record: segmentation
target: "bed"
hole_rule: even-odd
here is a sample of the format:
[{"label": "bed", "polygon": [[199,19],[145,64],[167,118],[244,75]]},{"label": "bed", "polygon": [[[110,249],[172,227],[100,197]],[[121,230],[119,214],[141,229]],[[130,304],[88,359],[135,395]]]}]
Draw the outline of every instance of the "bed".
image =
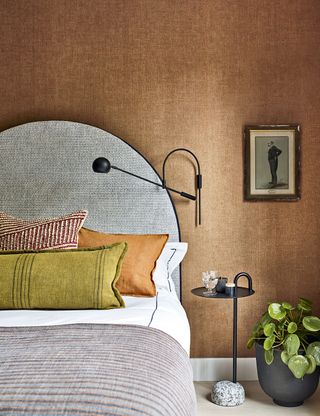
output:
[{"label": "bed", "polygon": [[[115,165],[160,183],[160,178],[144,157],[122,140],[98,128],[84,124],[65,121],[40,121],[17,126],[0,133],[0,166],[1,188],[0,211],[27,220],[63,215],[68,212],[84,209],[89,211],[84,226],[103,232],[123,234],[169,234],[167,246],[170,256],[163,258],[162,268],[157,266],[156,295],[151,297],[123,296],[126,307],[115,309],[31,310],[24,309],[0,310],[0,414],[13,415],[53,415],[192,416],[196,414],[196,404],[189,359],[190,335],[189,323],[181,303],[181,275],[179,253],[180,230],[174,206],[167,191],[114,171],[107,175],[97,175],[92,170],[92,162],[96,157],[107,156]],[[174,257],[177,253],[176,265]]]}]

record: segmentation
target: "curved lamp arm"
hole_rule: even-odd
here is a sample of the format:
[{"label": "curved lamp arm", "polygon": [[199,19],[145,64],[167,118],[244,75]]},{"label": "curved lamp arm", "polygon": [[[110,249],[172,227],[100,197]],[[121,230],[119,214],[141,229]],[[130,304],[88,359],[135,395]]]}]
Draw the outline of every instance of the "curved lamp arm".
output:
[{"label": "curved lamp arm", "polygon": [[103,157],[98,157],[100,158],[95,159],[92,165],[92,168],[94,172],[99,173],[109,173],[111,169],[117,170],[134,177],[162,188],[171,191],[180,195],[181,196],[190,200],[196,200],[196,196],[188,194],[188,193],[171,188],[164,185],[162,179],[160,178],[162,183],[161,184],[140,176],[133,173],[120,168],[111,164],[109,160]]},{"label": "curved lamp arm", "polygon": [[196,197],[197,205],[196,210],[197,208],[196,215],[196,225],[201,225],[201,195],[202,181],[202,177],[200,169],[200,164],[198,159],[194,153],[188,149],[184,148],[178,148],[173,150],[165,157],[162,168],[162,175],[163,187],[166,188],[165,169],[168,158],[174,153],[180,151],[186,152],[188,153],[195,159],[197,167],[196,180]]}]

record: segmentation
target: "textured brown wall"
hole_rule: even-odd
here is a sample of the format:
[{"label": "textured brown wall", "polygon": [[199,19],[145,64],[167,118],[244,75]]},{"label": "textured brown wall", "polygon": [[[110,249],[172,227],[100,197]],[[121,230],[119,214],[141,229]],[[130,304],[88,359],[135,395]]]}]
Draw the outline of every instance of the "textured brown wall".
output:
[{"label": "textured brown wall", "polygon": [[[183,146],[193,149],[200,158],[204,176],[203,209],[203,225],[196,229],[193,224],[194,213],[193,204],[177,200],[183,239],[190,242],[189,253],[184,263],[183,298],[192,328],[192,356],[228,356],[231,352],[232,307],[230,302],[206,300],[190,295],[191,287],[199,286],[201,271],[215,268],[230,277],[243,269],[253,275],[256,296],[239,301],[239,347],[241,356],[248,355],[244,345],[251,326],[269,300],[286,299],[293,301],[300,295],[312,298],[319,313],[320,282],[319,269],[320,234],[319,207],[320,198],[319,171],[320,96],[319,91],[320,69],[320,4],[317,0],[73,0],[0,0],[0,46],[1,56],[0,79],[0,129],[29,121],[47,119],[65,119],[84,122],[101,127],[123,138],[138,149],[159,169],[165,154],[174,147]],[[302,127],[302,201],[295,203],[249,203],[243,201],[243,126],[250,123],[300,123]],[[170,166],[176,187],[192,192],[189,164],[178,158]]]}]

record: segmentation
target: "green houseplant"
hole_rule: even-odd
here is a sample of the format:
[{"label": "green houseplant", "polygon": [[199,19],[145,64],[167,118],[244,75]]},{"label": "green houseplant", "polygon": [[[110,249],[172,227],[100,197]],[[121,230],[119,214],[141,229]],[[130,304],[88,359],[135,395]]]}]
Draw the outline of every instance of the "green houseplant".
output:
[{"label": "green houseplant", "polygon": [[[252,334],[247,343],[249,349],[255,345],[259,380],[262,387],[274,400],[278,404],[285,406],[296,406],[302,404],[304,399],[310,396],[315,390],[319,382],[320,366],[320,321],[319,317],[312,315],[312,302],[301,297],[295,307],[287,302],[276,302],[270,303],[267,310],[253,328]],[[285,395],[278,397],[279,383]],[[285,393],[283,386],[286,382],[290,386]],[[305,387],[307,382],[312,382],[312,386]],[[297,391],[293,391],[293,385],[297,387]],[[278,371],[282,372],[281,376]],[[293,382],[290,378],[294,378]]]}]

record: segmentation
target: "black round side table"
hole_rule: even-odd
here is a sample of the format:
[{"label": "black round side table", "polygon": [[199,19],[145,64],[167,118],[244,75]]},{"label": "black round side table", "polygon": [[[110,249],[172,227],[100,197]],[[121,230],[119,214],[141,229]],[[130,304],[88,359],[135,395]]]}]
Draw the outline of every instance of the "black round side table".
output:
[{"label": "black round side table", "polygon": [[[234,278],[235,288],[235,292],[234,296],[229,296],[224,293],[216,293],[209,296],[204,294],[207,288],[201,287],[195,288],[190,291],[195,295],[209,299],[233,299],[233,379],[233,383],[237,383],[237,327],[238,313],[237,309],[238,303],[238,298],[246,297],[251,296],[255,293],[252,287],[252,278],[248,273],[244,272],[239,272]],[[237,286],[238,280],[242,277],[247,277],[248,287]]]}]

